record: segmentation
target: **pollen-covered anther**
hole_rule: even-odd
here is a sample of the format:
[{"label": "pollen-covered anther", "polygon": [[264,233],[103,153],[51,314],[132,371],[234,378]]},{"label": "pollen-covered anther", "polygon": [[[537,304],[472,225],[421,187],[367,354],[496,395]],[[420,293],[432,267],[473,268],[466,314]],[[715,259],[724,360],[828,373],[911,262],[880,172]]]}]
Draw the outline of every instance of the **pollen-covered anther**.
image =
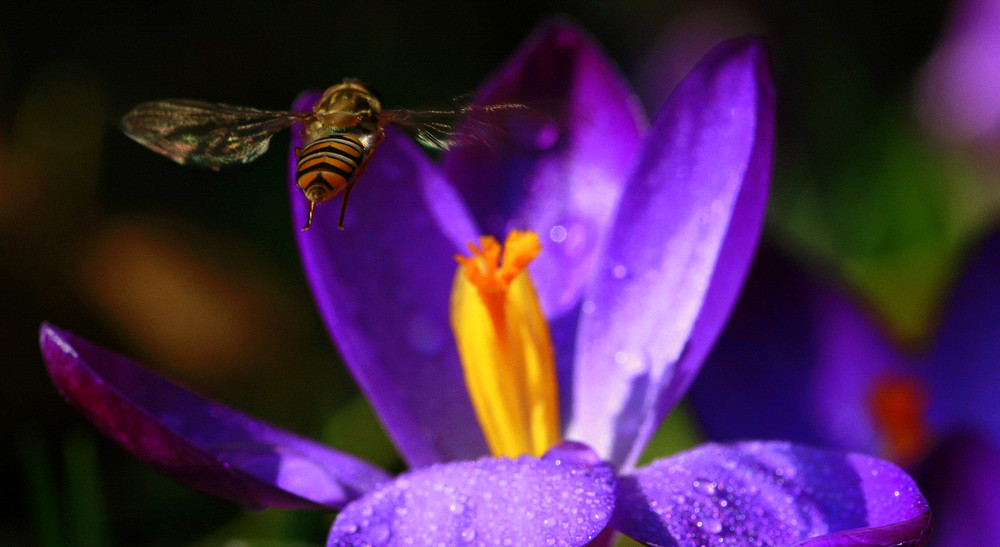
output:
[{"label": "pollen-covered anther", "polygon": [[451,321],[463,366],[467,387],[488,444],[495,455],[517,456],[525,454],[540,455],[560,440],[558,398],[551,336],[526,267],[542,250],[537,233],[516,230],[507,236],[503,248],[494,237],[480,237],[479,246],[469,245],[471,256],[455,256],[460,265],[455,276],[451,298]]},{"label": "pollen-covered anther", "polygon": [[508,235],[502,249],[496,238],[489,236],[481,236],[478,247],[470,242],[468,246],[471,256],[456,255],[455,258],[464,269],[466,277],[482,292],[505,292],[516,275],[525,270],[532,260],[537,257],[541,250],[540,240],[535,232],[514,230]]}]

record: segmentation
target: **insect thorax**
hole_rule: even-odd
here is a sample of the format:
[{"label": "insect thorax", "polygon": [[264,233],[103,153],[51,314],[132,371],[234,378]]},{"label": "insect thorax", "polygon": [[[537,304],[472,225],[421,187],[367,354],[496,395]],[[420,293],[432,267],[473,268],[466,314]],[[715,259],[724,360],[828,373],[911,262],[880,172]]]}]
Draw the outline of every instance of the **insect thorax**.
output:
[{"label": "insect thorax", "polygon": [[315,120],[309,124],[308,133],[315,135],[338,133],[349,133],[359,137],[365,134],[375,135],[381,131],[379,116],[382,111],[381,102],[369,89],[359,82],[350,80],[328,88],[313,109]]}]

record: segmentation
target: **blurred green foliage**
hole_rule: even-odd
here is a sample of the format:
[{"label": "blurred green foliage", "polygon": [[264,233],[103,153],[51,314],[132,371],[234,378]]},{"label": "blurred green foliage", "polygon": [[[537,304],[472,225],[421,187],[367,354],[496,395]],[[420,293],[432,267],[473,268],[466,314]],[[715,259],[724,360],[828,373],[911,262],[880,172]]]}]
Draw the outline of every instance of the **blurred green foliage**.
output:
[{"label": "blurred green foliage", "polygon": [[[251,514],[166,481],[100,437],[62,402],[46,378],[36,345],[38,324],[46,319],[113,347],[240,409],[399,470],[402,463],[348,376],[317,318],[297,259],[286,201],[284,136],[254,165],[216,173],[178,166],[137,146],[114,129],[114,120],[135,103],[158,98],[191,97],[275,109],[285,108],[300,91],[356,76],[375,84],[389,105],[433,107],[474,91],[546,14],[565,12],[591,31],[654,108],[669,90],[654,85],[664,35],[681,32],[691,21],[717,21],[698,36],[721,39],[748,31],[764,34],[771,47],[780,108],[775,179],[765,244],[781,246],[822,275],[839,277],[855,287],[905,343],[920,344],[934,323],[942,296],[976,240],[994,225],[999,193],[981,154],[934,140],[915,118],[912,103],[917,74],[940,38],[949,3],[924,1],[906,3],[765,1],[609,3],[581,0],[557,2],[389,2],[89,4],[4,3],[0,8],[0,250],[6,260],[0,270],[0,341],[3,426],[16,448],[0,455],[4,493],[0,540],[4,545],[315,545],[321,542],[332,517],[271,510]],[[188,343],[166,311],[144,300],[142,289],[186,282],[201,303],[221,280],[246,290],[233,296],[245,305],[228,346],[213,342],[223,329]],[[683,411],[669,421],[647,454],[653,458],[694,444],[700,437],[693,418]],[[107,301],[107,285],[136,291],[122,297],[144,309],[140,320]],[[130,269],[140,249],[163,244],[145,269]],[[285,326],[278,337],[254,336],[271,330],[261,309]],[[184,345],[185,354],[156,350]]]}]

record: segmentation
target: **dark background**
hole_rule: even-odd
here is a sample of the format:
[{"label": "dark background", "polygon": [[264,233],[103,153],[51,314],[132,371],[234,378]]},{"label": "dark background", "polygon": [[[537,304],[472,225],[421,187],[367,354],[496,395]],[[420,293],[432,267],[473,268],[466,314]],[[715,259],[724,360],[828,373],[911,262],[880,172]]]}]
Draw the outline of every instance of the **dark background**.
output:
[{"label": "dark background", "polygon": [[753,31],[766,37],[771,50],[779,104],[777,165],[765,244],[855,288],[905,343],[920,346],[935,321],[942,296],[970,248],[993,224],[997,190],[990,143],[957,142],[933,135],[915,112],[914,99],[921,71],[945,31],[951,5],[940,1],[882,2],[646,2],[275,2],[130,4],[9,2],[0,6],[0,384],[0,413],[7,449],[0,453],[2,496],[0,543],[14,545],[320,544],[332,517],[275,511],[252,514],[170,483],[100,437],[61,400],[46,378],[37,347],[37,328],[44,319],[118,350],[256,416],[399,469],[401,465],[343,368],[314,311],[294,246],[285,185],[285,133],[276,137],[271,152],[250,165],[217,173],[175,165],[130,141],[113,127],[119,116],[140,101],[184,97],[274,109],[286,109],[298,93],[354,76],[375,84],[387,106],[435,107],[474,92],[541,20],[555,13],[567,14],[594,35],[653,112],[670,88],[702,53],[719,40]]}]

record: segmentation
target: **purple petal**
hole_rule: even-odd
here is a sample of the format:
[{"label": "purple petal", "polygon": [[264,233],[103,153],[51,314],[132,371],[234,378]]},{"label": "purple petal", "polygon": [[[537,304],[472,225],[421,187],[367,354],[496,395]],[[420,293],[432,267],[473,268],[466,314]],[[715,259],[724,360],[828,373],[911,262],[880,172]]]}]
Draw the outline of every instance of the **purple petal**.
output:
[{"label": "purple petal", "polygon": [[485,459],[437,465],[408,473],[348,506],[337,517],[328,540],[327,546],[466,545],[549,545],[572,546],[585,545],[605,528],[613,509],[614,475],[610,467],[596,461],[596,454],[581,454],[581,449],[558,447],[542,458]]},{"label": "purple petal", "polygon": [[930,538],[931,514],[929,508],[918,515],[906,520],[890,525],[858,529],[835,533],[803,541],[795,545],[795,547],[919,547],[926,544]]},{"label": "purple petal", "polygon": [[[297,234],[304,269],[324,321],[346,363],[407,462],[413,467],[457,459],[469,459],[489,453],[468,397],[448,317],[450,287],[457,265],[452,256],[474,237],[461,203],[450,193],[441,175],[414,143],[400,133],[390,130],[352,194],[343,231],[336,229],[340,206],[338,199],[317,205],[312,228]],[[290,186],[294,220],[300,227],[305,221],[308,203],[294,182],[295,154],[290,154]],[[309,109],[318,96],[305,94],[296,102],[295,109]],[[298,128],[293,128],[292,148],[302,145]],[[446,233],[439,228],[436,217],[450,219]]]},{"label": "purple petal", "polygon": [[979,429],[991,435],[994,443],[1000,444],[1000,414],[997,410],[997,401],[1000,396],[1000,275],[1000,234],[995,234],[981,246],[977,257],[960,280],[943,318],[942,327],[931,354],[928,368],[929,382],[934,390],[929,419],[942,431],[967,428]]},{"label": "purple petal", "polygon": [[824,538],[808,545],[864,545],[875,546],[908,545],[925,537],[929,523],[929,507],[912,479],[895,465],[866,456],[819,449],[779,442],[749,442],[730,445],[709,444],[657,461],[619,480],[612,526],[639,541],[658,546],[739,545],[786,546],[812,538],[851,530],[850,534]]},{"label": "purple petal", "polygon": [[934,538],[932,544],[937,547],[961,547],[979,545],[1000,545],[1000,506],[996,502],[997,493],[1000,489],[1000,448],[985,437],[963,434],[942,442],[938,449],[925,461],[915,473],[934,511]]},{"label": "purple petal", "polygon": [[942,138],[961,141],[971,141],[985,137],[997,138],[1000,133],[1000,102],[996,99],[1000,91],[1000,3],[995,0],[963,0],[953,3],[954,12],[945,38],[924,69],[919,88],[919,109],[930,128]]},{"label": "purple petal", "polygon": [[482,231],[502,238],[511,229],[530,229],[542,235],[545,250],[532,265],[532,276],[547,314],[552,318],[573,309],[597,265],[599,250],[624,186],[625,177],[639,147],[644,122],[635,94],[601,51],[580,29],[558,18],[541,27],[489,81],[475,98],[478,104],[512,102],[525,104],[533,109],[497,121],[507,136],[488,146],[463,146],[446,155],[444,167],[452,183],[461,191]]},{"label": "purple petal", "polygon": [[142,368],[126,358],[96,346],[64,330],[45,324],[40,333],[41,350],[50,375],[60,393],[104,433],[142,460],[184,484],[217,496],[235,500],[252,508],[278,507],[308,509],[337,509],[392,477],[373,465],[251,418],[228,407],[206,400]]},{"label": "purple petal", "polygon": [[574,375],[572,413],[567,438],[584,441],[614,463],[630,467],[664,415],[684,393],[733,307],[760,235],[771,168],[774,98],[764,45],[752,37],[723,43],[707,55],[668,99],[648,136],[637,169],[625,192],[599,273],[589,291],[581,321]]},{"label": "purple petal", "polygon": [[872,320],[842,293],[809,278],[792,264],[765,252],[758,256],[736,310],[690,391],[703,427],[710,439],[728,441],[746,438],[780,439],[833,446],[872,454],[881,448],[871,413],[871,398],[879,380],[905,376],[911,366]]}]

